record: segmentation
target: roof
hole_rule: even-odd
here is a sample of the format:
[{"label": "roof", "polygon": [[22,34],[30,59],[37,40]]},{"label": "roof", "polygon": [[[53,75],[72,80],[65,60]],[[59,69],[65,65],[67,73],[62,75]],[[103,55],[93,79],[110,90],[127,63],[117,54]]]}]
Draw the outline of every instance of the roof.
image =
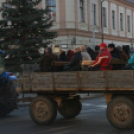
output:
[{"label": "roof", "polygon": [[124,0],[133,4],[134,4],[134,0]]}]

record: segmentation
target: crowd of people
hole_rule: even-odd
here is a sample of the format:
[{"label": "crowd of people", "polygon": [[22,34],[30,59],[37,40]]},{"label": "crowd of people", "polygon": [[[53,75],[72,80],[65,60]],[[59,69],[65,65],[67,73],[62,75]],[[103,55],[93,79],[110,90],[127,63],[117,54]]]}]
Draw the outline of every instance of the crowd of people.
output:
[{"label": "crowd of people", "polygon": [[[80,46],[76,46],[74,50],[70,50],[66,53],[62,48],[59,52],[59,56],[56,55],[52,53],[52,48],[48,47],[49,48],[46,48],[44,56],[41,59],[40,64],[40,68],[44,70],[45,71],[63,71],[67,70],[72,71],[78,71],[87,70],[91,71],[96,70],[118,70],[118,65],[110,65],[110,61],[114,58],[119,59],[126,61],[128,61],[129,66],[133,65],[132,66],[131,69],[134,69],[134,55],[132,56],[130,60],[128,59],[130,58],[128,53],[127,52],[126,48],[124,48],[120,46],[115,46],[114,44],[110,44],[102,43],[94,49],[98,50],[96,51],[89,47],[86,48],[84,45]],[[55,61],[65,62],[69,62],[68,64],[63,67],[60,67],[56,68],[52,66],[52,63]],[[86,65],[82,67],[82,61],[95,61],[89,66]]]}]

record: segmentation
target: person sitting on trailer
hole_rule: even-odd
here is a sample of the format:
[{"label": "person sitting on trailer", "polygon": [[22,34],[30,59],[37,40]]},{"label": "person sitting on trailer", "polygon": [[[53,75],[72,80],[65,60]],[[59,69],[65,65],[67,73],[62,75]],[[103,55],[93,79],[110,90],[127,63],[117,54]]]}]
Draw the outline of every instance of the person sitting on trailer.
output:
[{"label": "person sitting on trailer", "polygon": [[[115,44],[108,44],[108,51],[111,53],[112,57],[113,58],[120,59],[120,57],[119,52],[117,48],[115,48]],[[113,70],[120,70],[120,66],[118,64],[114,64],[113,66]]]},{"label": "person sitting on trailer", "polygon": [[129,59],[127,55],[124,51],[121,46],[118,46],[116,47],[119,52],[120,58],[121,60],[128,61],[128,59]]},{"label": "person sitting on trailer", "polygon": [[133,56],[129,59],[128,64],[126,64],[124,68],[121,70],[134,70],[134,54],[133,52]]},{"label": "person sitting on trailer", "polygon": [[90,66],[89,71],[101,70],[105,70],[103,71],[108,70],[112,70],[112,65],[109,65],[112,58],[112,57],[108,50],[107,51],[107,47],[106,43],[103,43],[99,45],[100,51],[94,63]]},{"label": "person sitting on trailer", "polygon": [[88,45],[87,50],[88,53],[92,59],[93,60],[97,59],[96,58],[96,55],[94,50],[90,47]]},{"label": "person sitting on trailer", "polygon": [[81,48],[77,46],[76,45],[74,52],[75,50],[73,57],[71,58],[70,63],[65,65],[64,67],[64,71],[81,71],[81,65],[83,58],[82,60]]},{"label": "person sitting on trailer", "polygon": [[108,50],[111,54],[113,58],[117,58],[120,59],[120,57],[119,52],[117,48],[115,48],[115,44],[108,44]]},{"label": "person sitting on trailer", "polygon": [[41,59],[40,62],[40,67],[42,71],[48,72],[52,71],[56,71],[56,68],[52,68],[52,62],[54,61],[58,61],[58,56],[52,53],[52,48],[48,47],[47,49],[46,47],[45,54]]}]

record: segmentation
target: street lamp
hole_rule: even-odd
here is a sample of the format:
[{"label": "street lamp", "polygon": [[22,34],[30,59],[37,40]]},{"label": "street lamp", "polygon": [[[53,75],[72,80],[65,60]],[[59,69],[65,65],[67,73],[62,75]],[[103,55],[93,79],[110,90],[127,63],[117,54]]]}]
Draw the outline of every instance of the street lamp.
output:
[{"label": "street lamp", "polygon": [[101,26],[102,38],[102,44],[104,41],[103,28],[103,6],[102,8],[103,4],[103,2],[106,0],[101,0]]}]

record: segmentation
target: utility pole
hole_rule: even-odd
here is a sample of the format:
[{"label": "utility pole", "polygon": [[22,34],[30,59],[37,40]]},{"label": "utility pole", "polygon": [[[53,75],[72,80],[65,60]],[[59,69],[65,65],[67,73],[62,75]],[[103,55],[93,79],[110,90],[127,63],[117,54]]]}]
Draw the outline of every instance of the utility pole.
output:
[{"label": "utility pole", "polygon": [[104,42],[104,38],[103,27],[103,2],[106,0],[101,0],[101,26],[102,38],[102,44]]},{"label": "utility pole", "polygon": [[95,14],[94,4],[94,0],[92,0],[92,13],[93,25],[93,46],[95,51],[95,17],[94,19],[95,15],[94,12]]}]

